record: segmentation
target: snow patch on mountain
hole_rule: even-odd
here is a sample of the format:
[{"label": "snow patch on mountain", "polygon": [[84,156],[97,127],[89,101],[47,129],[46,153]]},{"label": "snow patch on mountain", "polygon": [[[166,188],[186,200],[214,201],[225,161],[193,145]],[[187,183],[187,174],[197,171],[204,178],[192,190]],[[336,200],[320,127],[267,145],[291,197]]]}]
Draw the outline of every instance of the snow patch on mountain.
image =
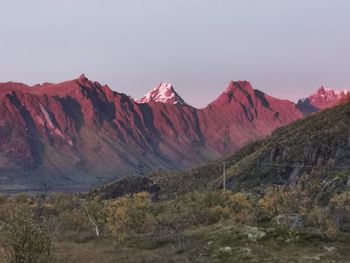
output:
[{"label": "snow patch on mountain", "polygon": [[317,92],[313,95],[309,97],[309,99],[311,102],[315,101],[320,102],[318,101],[336,102],[346,97],[350,92],[347,90],[336,90],[328,88],[321,87],[321,88],[317,90]]},{"label": "snow patch on mountain", "polygon": [[138,103],[143,103],[156,102],[170,104],[178,104],[182,105],[185,104],[184,100],[177,94],[173,87],[170,83],[161,82],[160,84],[153,89],[140,99],[138,100],[134,100]]}]

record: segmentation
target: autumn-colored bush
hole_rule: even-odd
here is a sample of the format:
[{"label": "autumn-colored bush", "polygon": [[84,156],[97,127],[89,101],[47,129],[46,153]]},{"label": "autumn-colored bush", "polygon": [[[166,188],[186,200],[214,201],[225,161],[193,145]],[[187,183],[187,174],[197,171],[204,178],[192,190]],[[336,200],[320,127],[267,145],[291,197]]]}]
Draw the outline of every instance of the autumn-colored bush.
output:
[{"label": "autumn-colored bush", "polygon": [[153,216],[151,210],[151,200],[148,192],[144,192],[133,195],[132,197],[125,197],[119,198],[106,204],[105,209],[105,214],[107,227],[116,234],[117,233],[124,232],[126,231],[140,233],[148,231],[152,224],[152,220]]},{"label": "autumn-colored bush", "polygon": [[254,217],[253,207],[246,196],[241,193],[233,193],[229,191],[222,191],[218,192],[205,192],[203,193],[195,192],[183,195],[178,197],[173,200],[156,203],[152,203],[148,193],[140,193],[133,196],[119,198],[115,200],[106,202],[104,212],[107,228],[117,236],[125,232],[132,233],[177,233],[189,227],[201,225],[208,225],[220,222],[231,222],[246,223],[251,222]]},{"label": "autumn-colored bush", "polygon": [[53,262],[54,260],[52,253],[53,248],[52,243],[52,230],[49,223],[45,220],[37,221],[33,218],[33,214],[28,210],[18,209],[17,207],[13,207],[12,215],[3,223],[1,230],[1,242],[5,252],[4,257],[6,261],[4,262],[17,263],[22,263],[26,262],[30,263]]},{"label": "autumn-colored bush", "polygon": [[[332,196],[329,203],[329,212],[332,216],[334,222],[339,230],[345,230],[350,231],[350,226],[349,228],[350,222],[350,192],[342,192],[344,193],[339,193]],[[345,227],[347,223],[348,227]]]},{"label": "autumn-colored bush", "polygon": [[173,228],[180,225],[183,228],[193,226],[214,224],[220,222],[233,222],[246,223],[251,222],[254,217],[253,208],[247,197],[241,193],[233,193],[229,191],[220,191],[216,192],[202,192],[204,193],[195,192],[180,196],[173,200],[166,203],[161,212],[157,215],[158,225]]},{"label": "autumn-colored bush", "polygon": [[318,231],[327,237],[331,239],[333,239],[337,236],[338,232],[338,229],[327,207],[314,206],[316,207],[312,208],[306,217],[306,221],[307,225],[312,227],[318,229]]},{"label": "autumn-colored bush", "polygon": [[266,193],[259,201],[258,203],[263,213],[271,217],[281,214],[286,214],[297,213],[303,215],[307,213],[312,206],[312,201],[310,197],[307,192],[302,189],[298,187],[283,188],[279,187],[271,187]]},{"label": "autumn-colored bush", "polygon": [[314,187],[302,188],[298,186],[286,188],[287,187],[274,187],[269,189],[264,196],[260,199],[258,203],[261,210],[262,214],[271,218],[278,215],[285,214],[299,214],[305,221],[305,226],[315,228],[329,238],[334,239],[337,235],[339,231],[350,231],[350,193],[346,192],[338,193],[321,202],[314,196],[324,196],[323,188],[318,185]]}]

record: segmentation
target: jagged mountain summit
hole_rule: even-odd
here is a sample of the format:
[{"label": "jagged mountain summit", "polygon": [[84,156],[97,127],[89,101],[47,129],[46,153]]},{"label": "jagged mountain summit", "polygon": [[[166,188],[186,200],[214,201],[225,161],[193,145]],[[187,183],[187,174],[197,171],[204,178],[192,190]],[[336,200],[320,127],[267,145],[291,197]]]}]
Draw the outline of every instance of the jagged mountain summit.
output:
[{"label": "jagged mountain summit", "polygon": [[215,100],[199,112],[202,125],[206,135],[209,139],[207,143],[213,148],[226,155],[232,153],[232,149],[239,149],[248,143],[256,140],[256,138],[261,138],[269,134],[275,129],[290,123],[298,119],[303,118],[303,114],[298,110],[293,102],[286,100],[281,100],[267,95],[261,91],[254,89],[248,81],[231,81],[223,93]]},{"label": "jagged mountain summit", "polygon": [[24,84],[11,82],[0,84],[0,189],[17,188],[35,188],[44,184],[53,187],[87,187],[108,182],[118,177],[130,175],[141,175],[158,170],[179,170],[206,162],[234,152],[248,143],[268,135],[275,129],[300,119],[304,116],[292,102],[271,97],[254,88],[246,81],[231,82],[219,97],[203,109],[197,109],[183,102],[170,85],[160,84],[148,98],[141,102],[136,102],[126,94],[115,92],[107,86],[90,80],[83,75],[76,79],[55,84],[46,83],[30,87]]},{"label": "jagged mountain summit", "polygon": [[150,91],[144,96],[140,99],[135,101],[139,103],[144,103],[157,102],[171,104],[177,104],[181,105],[185,104],[185,101],[179,96],[170,83],[161,82],[160,84]]},{"label": "jagged mountain summit", "polygon": [[336,90],[328,88],[320,87],[316,92],[316,93],[306,98],[299,100],[297,103],[298,108],[305,114],[308,114],[332,107],[336,105],[341,101],[345,99],[346,97],[350,95],[350,91],[348,90]]}]

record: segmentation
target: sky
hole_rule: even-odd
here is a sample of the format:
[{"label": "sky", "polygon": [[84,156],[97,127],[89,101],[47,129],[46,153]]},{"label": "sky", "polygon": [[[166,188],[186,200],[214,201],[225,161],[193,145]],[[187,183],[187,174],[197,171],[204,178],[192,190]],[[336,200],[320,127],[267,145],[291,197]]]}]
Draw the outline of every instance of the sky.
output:
[{"label": "sky", "polygon": [[226,87],[230,80],[249,80],[255,88],[276,97],[293,100],[310,95],[322,85],[336,89],[350,89],[350,1],[344,0],[159,0],[0,0],[0,82],[17,81],[32,84],[47,82],[58,82],[76,78],[83,72],[89,79],[108,85],[114,90],[139,98],[160,82],[170,82],[187,103],[197,107],[203,107],[217,97]]}]

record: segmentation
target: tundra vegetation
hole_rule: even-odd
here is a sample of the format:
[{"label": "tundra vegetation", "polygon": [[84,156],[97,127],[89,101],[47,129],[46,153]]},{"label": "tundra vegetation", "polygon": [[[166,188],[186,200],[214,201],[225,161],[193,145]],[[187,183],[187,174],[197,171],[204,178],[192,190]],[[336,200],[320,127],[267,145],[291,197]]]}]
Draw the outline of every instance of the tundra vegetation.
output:
[{"label": "tundra vegetation", "polygon": [[[261,196],[238,192],[224,191],[208,191],[187,193],[172,199],[166,199],[153,202],[148,192],[142,192],[105,201],[97,194],[80,196],[57,194],[44,198],[22,195],[14,197],[0,196],[1,243],[0,262],[116,262],[201,262],[210,262],[255,261],[262,258],[269,262],[294,262],[296,256],[301,263],[316,259],[327,262],[350,260],[350,192],[346,191],[334,194],[325,200],[315,198],[315,185],[307,188],[298,186],[285,188],[281,187],[271,187]],[[95,234],[97,226],[99,235]]]}]

